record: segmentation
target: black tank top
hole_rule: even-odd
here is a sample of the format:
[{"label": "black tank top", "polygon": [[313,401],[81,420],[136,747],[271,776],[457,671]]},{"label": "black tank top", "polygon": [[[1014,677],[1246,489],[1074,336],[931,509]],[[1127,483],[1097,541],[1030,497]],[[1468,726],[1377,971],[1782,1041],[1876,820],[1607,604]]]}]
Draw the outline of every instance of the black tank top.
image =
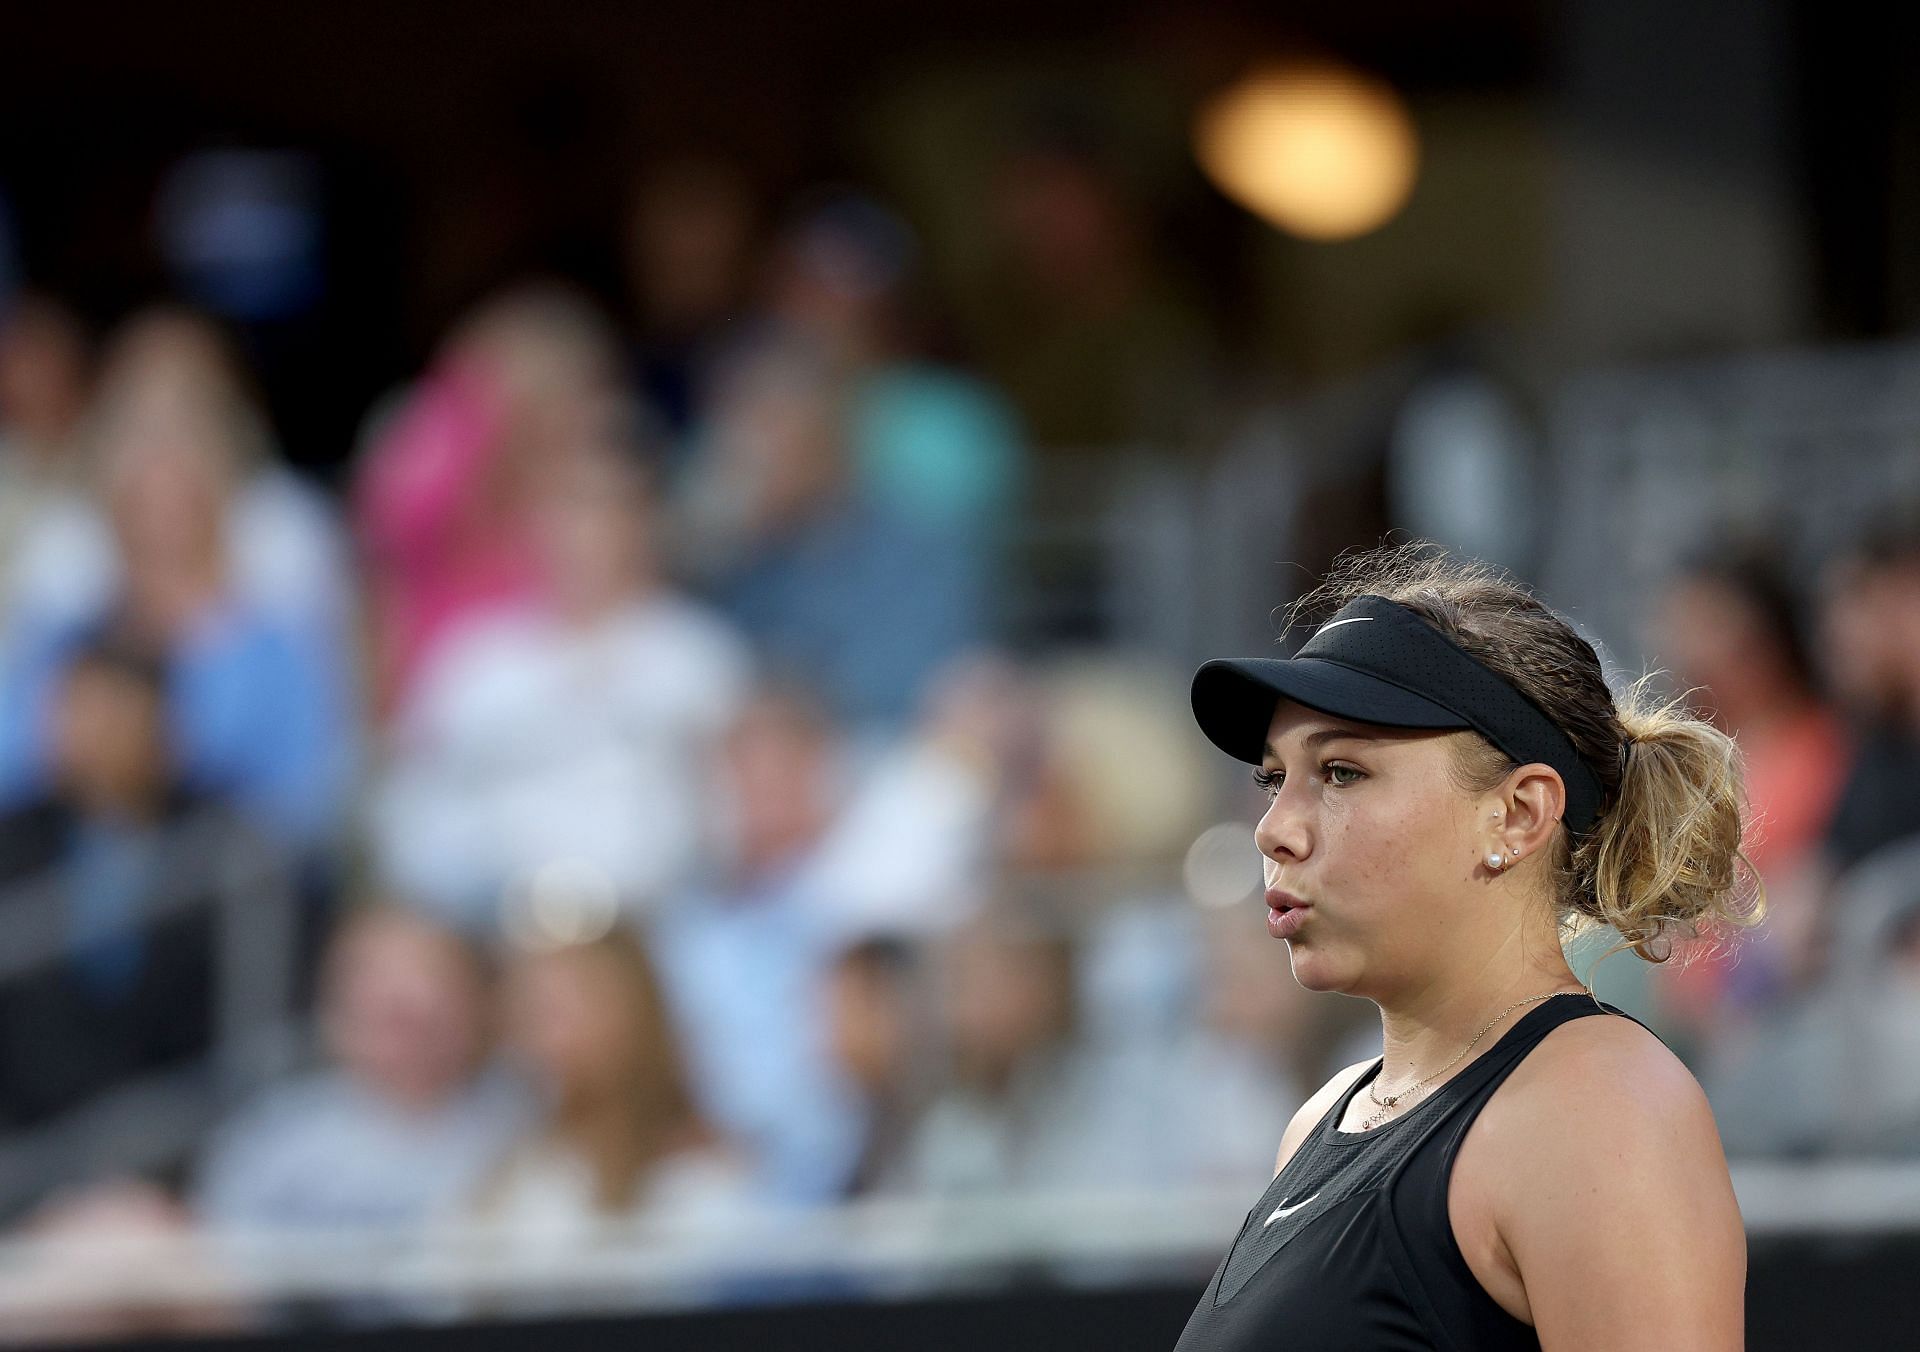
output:
[{"label": "black tank top", "polygon": [[1380,1061],[1358,1076],[1306,1138],[1248,1215],[1185,1328],[1174,1352],[1400,1352],[1502,1352],[1506,1349],[1539,1349],[1534,1330],[1502,1309],[1472,1275],[1454,1237],[1446,1197],[1453,1164],[1470,1125],[1514,1068],[1555,1026],[1584,1016],[1624,1012],[1577,992],[1546,1000],[1523,1016],[1494,1046],[1409,1111],[1369,1132],[1343,1132],[1337,1129],[1352,1098],[1380,1072]]}]

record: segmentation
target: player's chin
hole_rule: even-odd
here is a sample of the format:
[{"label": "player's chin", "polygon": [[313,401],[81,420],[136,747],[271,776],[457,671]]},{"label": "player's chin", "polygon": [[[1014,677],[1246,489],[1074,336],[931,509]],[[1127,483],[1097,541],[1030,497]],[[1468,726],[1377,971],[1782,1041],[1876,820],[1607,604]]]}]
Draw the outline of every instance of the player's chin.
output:
[{"label": "player's chin", "polygon": [[1331,953],[1302,937],[1287,942],[1291,967],[1294,978],[1303,988],[1317,992],[1332,992],[1343,991],[1351,985],[1354,974]]}]

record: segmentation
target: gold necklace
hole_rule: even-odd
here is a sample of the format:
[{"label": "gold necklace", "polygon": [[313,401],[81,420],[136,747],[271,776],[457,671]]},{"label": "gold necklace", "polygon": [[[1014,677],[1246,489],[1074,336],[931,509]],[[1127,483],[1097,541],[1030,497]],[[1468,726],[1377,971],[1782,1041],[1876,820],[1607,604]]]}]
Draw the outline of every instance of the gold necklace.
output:
[{"label": "gold necklace", "polygon": [[[1518,1001],[1508,1007],[1483,1026],[1452,1060],[1435,1072],[1397,1092],[1383,1098],[1375,1092],[1375,1083],[1370,1081],[1367,1086],[1368,1098],[1380,1109],[1362,1123],[1361,1131],[1369,1130],[1385,1120],[1394,1107],[1417,1090],[1443,1075],[1468,1054],[1487,1032],[1518,1008],[1562,994],[1574,994],[1560,989]],[[1582,988],[1590,995],[1591,988]]]}]

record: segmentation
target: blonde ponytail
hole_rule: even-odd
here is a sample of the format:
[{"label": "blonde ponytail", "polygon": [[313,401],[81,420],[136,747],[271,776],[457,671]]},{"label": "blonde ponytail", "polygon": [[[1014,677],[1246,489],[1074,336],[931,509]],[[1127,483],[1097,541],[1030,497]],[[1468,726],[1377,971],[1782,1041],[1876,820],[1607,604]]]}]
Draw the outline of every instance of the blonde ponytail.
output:
[{"label": "blonde ponytail", "polygon": [[1581,917],[1613,928],[1644,959],[1663,963],[1673,954],[1676,941],[1698,938],[1722,941],[1764,917],[1764,893],[1742,850],[1745,808],[1739,751],[1729,736],[1675,704],[1652,700],[1644,680],[1628,692],[1616,711],[1625,737],[1621,774],[1614,800],[1587,839],[1570,853],[1570,885],[1562,891],[1572,928],[1583,928]]}]

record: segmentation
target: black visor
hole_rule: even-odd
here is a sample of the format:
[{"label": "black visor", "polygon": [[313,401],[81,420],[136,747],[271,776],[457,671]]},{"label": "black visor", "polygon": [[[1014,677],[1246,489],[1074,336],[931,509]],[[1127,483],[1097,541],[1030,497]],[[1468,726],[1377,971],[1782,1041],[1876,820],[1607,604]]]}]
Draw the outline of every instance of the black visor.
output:
[{"label": "black visor", "polygon": [[1535,704],[1411,611],[1379,596],[1360,596],[1332,616],[1290,659],[1237,659],[1207,661],[1193,677],[1191,703],[1200,728],[1216,746],[1239,760],[1260,765],[1275,707],[1283,697],[1320,712],[1357,722],[1401,728],[1473,729],[1519,764],[1544,763],[1559,772],[1567,791],[1565,823],[1571,833],[1584,834],[1597,819],[1603,796],[1602,785],[1567,737]]}]

